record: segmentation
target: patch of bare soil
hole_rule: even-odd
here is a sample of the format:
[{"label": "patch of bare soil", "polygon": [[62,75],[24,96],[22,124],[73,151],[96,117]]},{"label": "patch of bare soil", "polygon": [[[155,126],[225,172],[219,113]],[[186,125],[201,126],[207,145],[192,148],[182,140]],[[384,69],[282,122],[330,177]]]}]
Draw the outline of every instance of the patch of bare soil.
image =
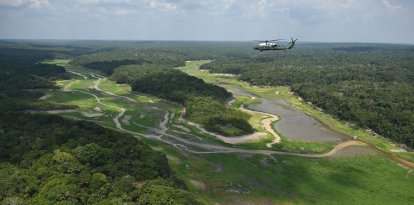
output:
[{"label": "patch of bare soil", "polygon": [[97,117],[105,115],[102,113],[87,112],[81,112],[83,116],[87,117],[91,117],[92,118],[93,117]]},{"label": "patch of bare soil", "polygon": [[130,123],[130,119],[131,121],[132,117],[131,115],[125,115],[122,119],[122,123],[126,125],[129,125]]},{"label": "patch of bare soil", "polygon": [[378,154],[377,152],[369,147],[365,146],[349,146],[337,151],[334,155],[330,156],[334,158],[344,157],[348,157],[366,155],[373,155]]}]

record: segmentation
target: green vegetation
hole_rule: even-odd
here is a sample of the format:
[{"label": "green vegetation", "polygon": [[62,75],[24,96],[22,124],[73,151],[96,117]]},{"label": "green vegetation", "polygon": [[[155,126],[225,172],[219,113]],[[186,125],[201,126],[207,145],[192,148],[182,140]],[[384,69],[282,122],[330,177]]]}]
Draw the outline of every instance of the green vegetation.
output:
[{"label": "green vegetation", "polygon": [[[242,105],[257,103],[258,98],[283,98],[298,109],[321,120],[330,127],[388,150],[398,148],[380,137],[376,138],[368,132],[320,111],[292,95],[290,87],[268,87],[252,86],[232,76],[216,75],[197,69],[199,65],[212,61],[194,61],[179,69],[202,80],[177,72],[172,63],[161,65],[152,60],[134,65],[123,65],[134,61],[134,52],[144,56],[146,52],[156,56],[156,51],[166,55],[176,55],[181,63],[185,60],[212,59],[237,61],[244,56],[249,60],[261,58],[273,61],[276,53],[267,53],[251,59],[253,52],[246,43],[172,42],[75,42],[66,43],[38,46],[29,42],[19,45],[11,44],[0,48],[20,56],[47,53],[44,57],[36,57],[29,64],[55,64],[85,75],[90,79],[66,73],[57,73],[48,76],[27,71],[27,75],[36,77],[36,81],[26,81],[29,88],[40,81],[53,86],[36,89],[15,88],[9,93],[7,83],[1,93],[1,100],[6,96],[15,100],[16,104],[11,103],[0,112],[0,204],[198,204],[237,204],[243,203],[261,204],[411,204],[414,199],[411,194],[414,182],[413,173],[371,149],[358,146],[337,154],[332,157],[319,159],[242,153],[192,153],[179,146],[175,147],[150,137],[134,138],[115,127],[114,119],[124,107],[125,113],[118,119],[124,130],[159,136],[156,132],[167,111],[176,115],[167,122],[167,132],[183,139],[205,140],[210,144],[247,149],[268,149],[265,144],[272,140],[268,137],[257,141],[240,144],[230,145],[204,133],[184,121],[178,120],[182,105],[186,105],[187,119],[209,122],[205,115],[216,116],[218,120],[227,119],[227,113],[249,122],[257,131],[262,131],[259,123],[263,116],[256,113],[249,117],[240,112],[232,113]],[[94,74],[101,74],[98,66],[112,61],[103,71],[110,70],[117,64],[122,66],[113,72],[113,78],[120,72],[131,85],[135,78],[149,80],[153,85],[140,84],[136,88],[154,86],[162,92],[157,96],[165,98],[176,97],[175,103],[155,97],[157,91],[133,92],[131,86],[100,78]],[[282,136],[282,143],[273,145],[271,149],[292,152],[328,152],[334,143],[312,143],[291,141]],[[55,116],[14,112],[25,108],[17,108],[20,97],[28,99],[27,104],[35,109],[61,109],[52,105],[77,109],[70,112],[59,113]],[[218,85],[233,90],[242,90],[255,95],[257,99],[235,94],[235,101],[229,106],[225,106],[228,93],[217,87],[217,91],[211,92],[208,83]],[[215,127],[234,134],[241,131],[235,126],[229,127],[224,125]],[[305,56],[316,46],[304,45],[304,51],[299,47],[296,51]],[[147,68],[146,72],[157,79],[145,79],[137,70]],[[414,159],[411,152],[394,154],[409,159]],[[125,97],[118,97],[92,88],[98,83],[100,89]],[[357,48],[346,48],[335,52],[362,51]],[[186,98],[179,98],[175,91],[185,90]],[[353,153],[353,148],[365,150],[369,154]],[[324,52],[332,46],[316,45]],[[290,52],[275,58],[283,58],[297,54]],[[363,52],[381,52],[377,50],[364,48]],[[72,79],[61,78],[54,83],[50,81],[66,75]],[[88,63],[96,68],[90,69],[83,67]],[[37,99],[46,94],[50,95],[44,100]],[[92,56],[101,56],[99,60],[88,58]],[[197,147],[188,146],[188,150],[197,150]],[[10,66],[8,73],[18,66]],[[82,63],[70,62],[82,59]],[[4,102],[0,101],[1,107],[6,107]],[[133,72],[127,73],[130,68]]]},{"label": "green vegetation", "polygon": [[30,49],[21,49],[4,47],[0,48],[0,112],[22,110],[45,109],[71,108],[70,106],[58,104],[52,104],[38,99],[46,94],[40,90],[49,89],[56,89],[57,87],[49,80],[63,79],[67,79],[71,76],[66,73],[64,68],[60,66],[40,63],[39,62],[54,55],[54,53],[50,51],[41,51],[34,52]]},{"label": "green vegetation", "polygon": [[[153,151],[136,139],[130,136],[99,127],[93,123],[67,120],[57,116],[24,114],[9,114],[0,116],[0,129],[3,133],[0,137],[0,173],[1,177],[0,190],[0,201],[5,202],[12,200],[20,203],[41,204],[104,204],[134,202],[138,204],[161,204],[165,201],[180,201],[184,204],[192,204],[196,203],[188,192],[181,190],[184,186],[173,175],[163,154]],[[144,183],[140,188],[136,183]]]},{"label": "green vegetation", "polygon": [[186,110],[186,117],[191,121],[204,125],[206,129],[217,132],[226,136],[235,136],[242,135],[248,133],[252,133],[254,130],[248,122],[250,115],[246,113],[244,113],[232,108],[228,108],[219,101],[211,97],[194,97],[189,99],[185,102]]},{"label": "green vegetation", "polygon": [[369,129],[394,141],[413,147],[414,143],[414,97],[414,76],[412,47],[400,47],[380,45],[346,47],[342,46],[306,48],[296,50],[288,55],[277,55],[271,58],[266,56],[254,58],[227,60],[218,60],[202,66],[203,69],[207,69],[213,72],[220,72],[240,74],[239,78],[254,85],[290,86],[294,92],[305,100],[311,102],[316,106],[321,108],[326,112],[343,120],[352,122],[365,129]]},{"label": "green vegetation", "polygon": [[[206,204],[220,203],[225,204],[237,204],[241,201],[254,204],[268,203],[283,204],[410,204],[412,199],[411,192],[414,177],[395,163],[380,155],[330,158],[324,159],[310,159],[273,155],[274,158],[261,155],[219,154],[193,155],[184,153],[169,146],[153,141],[145,141],[150,145],[162,150],[169,157],[172,168],[179,178],[185,179],[190,191],[195,194]],[[205,188],[193,182],[195,181],[204,184]]]},{"label": "green vegetation", "polygon": [[[212,61],[207,60],[203,60],[201,61],[195,61],[187,62],[185,67],[177,68],[188,74],[202,79],[209,83],[222,86],[226,88],[235,90],[241,88],[257,96],[272,99],[280,97],[287,100],[295,106],[300,107],[304,106],[310,110],[304,110],[307,113],[318,118],[321,113],[309,106],[308,106],[302,102],[298,101],[296,97],[288,93],[289,89],[286,87],[260,87],[252,86],[245,82],[239,80],[233,76],[220,76],[198,69],[202,65]],[[336,143],[332,142],[306,142],[290,140],[279,133],[278,133],[282,138],[282,143],[274,144],[271,149],[273,150],[302,153],[325,153],[330,151]],[[269,135],[263,140],[251,142],[236,145],[234,146],[246,149],[269,149],[265,144],[272,141],[273,137]],[[259,103],[261,101],[257,98],[253,99],[249,97],[241,95],[237,95],[232,105],[233,108],[239,108],[243,103],[246,108],[246,106]],[[265,131],[260,125],[264,115],[252,114],[249,120],[256,130]],[[327,118],[323,120],[326,123],[333,119],[327,114]],[[331,127],[337,130],[336,125]],[[280,95],[275,96],[276,91]],[[349,134],[348,129],[345,133]],[[365,132],[364,135],[368,135]],[[382,142],[384,141],[378,140],[378,141]]]},{"label": "green vegetation", "polygon": [[[202,155],[186,153],[157,141],[145,140],[146,143],[158,150],[162,150],[167,156],[170,164],[177,176],[185,181],[191,192],[196,195],[198,199],[206,204],[220,203],[229,204],[235,203],[239,200],[248,201],[254,203],[263,203],[271,201],[280,204],[330,204],[334,203],[339,204],[359,203],[372,204],[387,202],[399,204],[409,204],[411,199],[409,193],[412,181],[412,174],[406,175],[407,171],[380,155],[348,157],[329,159],[305,159],[275,155],[274,159],[260,155],[221,154]],[[113,93],[128,95],[129,89],[126,85],[116,85],[109,81],[104,81],[101,87]],[[275,93],[275,89],[281,92],[280,94],[298,100],[294,96],[287,94],[288,88],[258,88],[250,87],[256,93],[267,96]],[[289,141],[284,142],[279,145],[295,151],[300,147],[290,147]],[[378,192],[381,196],[377,198],[365,198],[372,192]],[[127,105],[119,99],[115,102],[121,106]],[[210,79],[219,80],[222,78],[214,76]],[[384,185],[390,180],[396,183]],[[197,65],[202,62],[192,62]],[[322,145],[312,147],[322,148]],[[236,101],[234,105],[240,104]],[[194,181],[201,184],[194,184]],[[229,83],[229,79],[224,79]],[[133,109],[138,109],[135,105]],[[202,73],[207,72],[196,71]]]},{"label": "green vegetation", "polygon": [[171,68],[154,65],[129,65],[117,69],[111,78],[118,83],[126,83],[131,84],[131,90],[151,94],[153,95],[178,102],[183,103],[191,96],[210,96],[222,101],[224,101],[232,95],[221,87],[204,83],[202,80],[186,74],[178,70],[172,69]]},{"label": "green vegetation", "polygon": [[[1,49],[0,58],[1,85],[0,92],[0,204],[163,204],[198,204],[189,192],[185,190],[186,186],[174,176],[164,155],[151,149],[135,138],[131,136],[100,127],[94,123],[83,121],[73,121],[57,116],[33,114],[15,111],[37,110],[42,109],[46,110],[76,108],[80,105],[82,110],[86,107],[91,108],[97,104],[87,100],[81,103],[74,100],[73,95],[81,94],[85,97],[86,93],[70,92],[69,96],[62,95],[51,80],[66,79],[72,76],[66,73],[64,67],[53,65],[54,61],[64,66],[69,62],[59,60],[42,63],[46,57],[58,56],[53,49],[44,53],[40,50],[26,52],[26,49]],[[87,80],[66,80],[59,82],[70,88],[74,86],[82,90],[87,90],[93,81]],[[37,99],[45,95],[45,88],[51,100]],[[64,104],[58,103],[60,95]]]},{"label": "green vegetation", "polygon": [[91,69],[95,69],[100,71],[109,75],[112,74],[115,69],[121,66],[127,65],[131,65],[154,64],[158,66],[168,66],[173,67],[183,65],[184,61],[180,56],[171,52],[166,53],[158,51],[148,51],[142,52],[135,49],[122,49],[124,50],[119,50],[95,53],[87,55],[80,56],[71,61],[71,65],[79,65],[84,66]]},{"label": "green vegetation", "polygon": [[126,59],[124,60],[117,60],[102,62],[93,62],[85,64],[84,66],[91,69],[99,70],[103,72],[108,75],[112,74],[113,70],[118,67],[125,65],[135,64],[136,65],[141,64],[144,62],[140,60],[132,60]]},{"label": "green vegetation", "polygon": [[[399,149],[399,147],[394,145],[390,142],[356,126],[352,125],[345,121],[336,118],[317,109],[313,106],[305,103],[292,94],[290,88],[285,86],[274,87],[264,86],[253,86],[246,82],[238,80],[235,76],[223,76],[217,75],[198,69],[202,65],[212,61],[205,60],[203,61],[197,61],[187,62],[187,66],[178,68],[181,70],[189,74],[202,79],[209,83],[215,84],[230,89],[236,89],[240,87],[260,97],[271,99],[283,98],[295,107],[307,114],[314,117],[330,127],[332,129],[351,136],[358,136],[358,139],[374,145],[388,151]],[[323,153],[328,151],[333,148],[334,143],[303,142],[288,140],[286,137],[282,137],[282,143],[274,145],[272,149],[291,152],[318,153]],[[263,144],[268,142],[267,140],[266,142],[243,144],[243,148],[263,149]],[[412,151],[409,153],[398,153],[397,155],[402,157],[411,161],[413,157]],[[254,101],[244,101],[245,104],[252,104],[257,103],[257,99]],[[234,105],[240,106],[240,102],[235,101]]]},{"label": "green vegetation", "polygon": [[184,104],[187,109],[186,117],[190,120],[204,125],[207,130],[216,132],[228,136],[234,136],[252,133],[254,130],[248,122],[249,115],[235,109],[227,108],[223,103],[232,95],[224,89],[218,86],[204,83],[204,81],[175,69],[153,65],[130,65],[117,68],[111,78],[118,83],[130,83],[133,91],[143,92]]}]

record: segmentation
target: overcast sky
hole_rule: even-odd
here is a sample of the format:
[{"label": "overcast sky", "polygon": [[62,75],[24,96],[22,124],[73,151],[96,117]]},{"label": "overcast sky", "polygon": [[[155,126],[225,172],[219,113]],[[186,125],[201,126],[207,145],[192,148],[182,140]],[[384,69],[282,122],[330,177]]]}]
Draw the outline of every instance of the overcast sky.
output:
[{"label": "overcast sky", "polygon": [[124,40],[252,40],[296,37],[303,41],[332,42],[363,42],[414,43],[414,0],[0,0],[0,39],[115,39]]}]

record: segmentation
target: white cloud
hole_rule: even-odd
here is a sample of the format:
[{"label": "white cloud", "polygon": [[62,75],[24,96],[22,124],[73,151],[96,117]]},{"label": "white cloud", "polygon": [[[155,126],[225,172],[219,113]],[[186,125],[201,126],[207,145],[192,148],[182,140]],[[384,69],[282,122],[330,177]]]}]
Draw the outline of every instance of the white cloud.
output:
[{"label": "white cloud", "polygon": [[248,12],[252,12],[256,17],[257,15],[262,17],[265,18],[268,16],[277,14],[281,14],[289,11],[290,9],[287,1],[283,0],[276,1],[272,1],[268,2],[267,0],[260,0],[255,4],[249,7]]},{"label": "white cloud", "polygon": [[43,8],[52,8],[52,6],[49,1],[50,0],[0,0],[0,6],[17,7],[26,7],[38,9]]},{"label": "white cloud", "polygon": [[77,0],[78,3],[83,4],[120,4],[131,3],[134,1],[132,0]]},{"label": "white cloud", "polygon": [[0,6],[15,7],[22,6],[25,2],[22,0],[0,0]]},{"label": "white cloud", "polygon": [[149,2],[149,6],[154,9],[157,9],[170,11],[177,10],[178,6],[175,4],[170,2],[166,2],[157,0],[150,0]]},{"label": "white cloud", "polygon": [[260,1],[250,7],[250,9],[252,12],[261,16],[264,17],[264,16],[267,12],[267,10],[269,6],[268,2],[265,0],[260,0]]},{"label": "white cloud", "polygon": [[121,8],[116,8],[114,12],[117,15],[132,15],[138,13],[138,11],[133,9]]},{"label": "white cloud", "polygon": [[383,5],[388,9],[392,11],[397,11],[402,9],[402,6],[398,5],[393,5],[387,0],[383,0]]},{"label": "white cloud", "polygon": [[52,6],[49,1],[50,0],[30,0],[29,3],[29,8],[33,8],[37,9],[44,8],[52,8]]}]

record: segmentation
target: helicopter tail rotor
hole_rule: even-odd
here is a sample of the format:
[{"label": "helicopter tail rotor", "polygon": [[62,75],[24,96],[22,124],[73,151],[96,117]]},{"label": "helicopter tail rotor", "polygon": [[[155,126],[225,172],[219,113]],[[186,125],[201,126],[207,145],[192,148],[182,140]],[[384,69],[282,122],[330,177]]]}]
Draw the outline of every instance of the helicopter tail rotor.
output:
[{"label": "helicopter tail rotor", "polygon": [[287,48],[290,49],[294,47],[295,46],[295,42],[299,39],[295,39],[295,41],[291,36],[291,42],[289,43]]}]

